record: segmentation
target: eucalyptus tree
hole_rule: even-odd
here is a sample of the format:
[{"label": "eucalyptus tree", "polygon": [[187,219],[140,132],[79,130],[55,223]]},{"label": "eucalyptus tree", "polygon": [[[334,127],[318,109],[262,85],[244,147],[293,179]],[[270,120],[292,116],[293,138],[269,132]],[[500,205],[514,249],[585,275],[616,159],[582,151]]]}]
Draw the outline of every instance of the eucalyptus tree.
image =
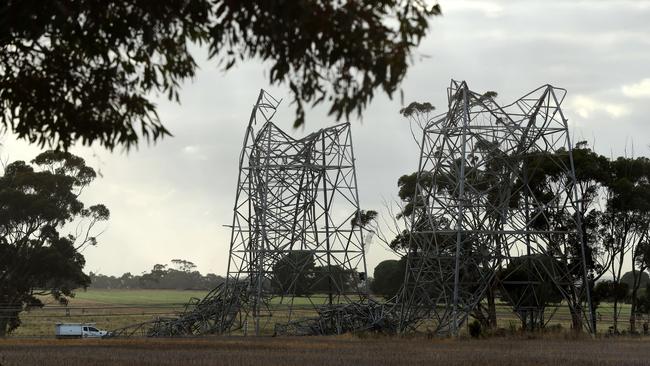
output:
[{"label": "eucalyptus tree", "polygon": [[25,309],[43,306],[43,297],[50,296],[65,304],[74,294],[74,289],[88,286],[91,280],[83,271],[85,260],[81,252],[83,248],[97,244],[97,224],[109,218],[109,210],[102,204],[87,206],[80,200],[81,193],[96,177],[95,171],[86,165],[83,159],[66,152],[47,151],[39,155],[29,164],[23,161],[16,161],[6,166],[0,180],[0,337],[20,326],[20,313]]},{"label": "eucalyptus tree", "polygon": [[77,141],[90,146],[94,141],[108,148],[135,146],[142,138],[154,141],[170,133],[159,118],[153,97],[160,94],[178,102],[181,83],[195,76],[198,67],[192,49],[207,45],[209,56],[224,72],[246,60],[261,60],[269,66],[268,81],[274,85],[284,84],[290,88],[296,110],[295,126],[301,126],[305,120],[304,105],[329,104],[329,112],[338,119],[362,111],[378,90],[392,96],[405,76],[416,48],[428,31],[431,17],[441,14],[439,5],[420,0],[330,1],[278,1],[170,0],[144,1],[121,0],[108,2],[99,0],[7,0],[0,5],[0,126],[12,131],[20,138],[43,145],[67,148]]},{"label": "eucalyptus tree", "polygon": [[[641,259],[648,237],[648,231],[650,227],[650,159],[644,157],[636,158],[620,157],[611,162],[611,175],[607,187],[607,203],[601,229],[601,234],[604,239],[605,247],[611,258],[608,270],[614,282],[620,283],[628,254],[632,253],[633,273],[636,273],[638,263],[645,263]],[[620,314],[619,303],[618,299],[614,299],[614,330],[618,331],[618,321]],[[635,331],[635,315],[633,311],[630,317],[630,330]],[[634,290],[635,296],[631,299],[633,310],[637,302],[636,295],[638,284]]]},{"label": "eucalyptus tree", "polygon": [[371,290],[374,295],[382,296],[387,299],[391,299],[399,293],[404,279],[406,257],[403,257],[398,260],[391,259],[382,261],[375,267],[373,275],[373,281],[371,286]]}]

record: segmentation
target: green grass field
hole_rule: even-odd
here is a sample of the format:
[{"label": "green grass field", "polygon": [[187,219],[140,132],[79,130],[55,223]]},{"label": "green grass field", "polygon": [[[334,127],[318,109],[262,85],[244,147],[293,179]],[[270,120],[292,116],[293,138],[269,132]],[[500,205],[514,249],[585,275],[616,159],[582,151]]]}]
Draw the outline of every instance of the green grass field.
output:
[{"label": "green grass field", "polygon": [[207,293],[207,291],[165,290],[106,290],[90,289],[85,291],[78,291],[74,299],[71,301],[71,305],[90,303],[103,304],[130,305],[172,304],[186,304],[192,297],[199,298],[203,298]]}]

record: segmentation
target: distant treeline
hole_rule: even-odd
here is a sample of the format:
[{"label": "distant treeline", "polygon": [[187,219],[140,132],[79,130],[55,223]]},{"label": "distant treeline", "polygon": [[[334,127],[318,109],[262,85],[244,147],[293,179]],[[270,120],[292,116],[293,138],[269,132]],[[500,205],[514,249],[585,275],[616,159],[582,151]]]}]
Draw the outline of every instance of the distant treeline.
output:
[{"label": "distant treeline", "polygon": [[134,275],[128,272],[119,277],[113,276],[109,276],[90,272],[89,276],[91,280],[89,288],[106,289],[168,289],[191,290],[211,290],[225,281],[224,277],[211,273],[203,275],[195,269],[196,267],[192,262],[180,259],[174,259],[171,266],[160,264],[154,265],[151,271],[138,275]]},{"label": "distant treeline", "polygon": [[[352,270],[348,270],[336,265],[331,265],[329,269],[323,266],[317,266],[313,254],[305,251],[296,251],[286,255],[273,265],[273,275],[266,279],[262,285],[266,291],[273,291],[279,293],[302,295],[331,292],[336,293],[355,291],[361,284],[357,273]],[[211,273],[203,275],[198,271],[192,262],[180,259],[172,259],[171,265],[157,264],[148,272],[138,275],[134,275],[128,272],[118,277],[89,272],[91,283],[88,288],[105,289],[167,289],[190,290],[211,290],[225,281],[224,277]]]}]

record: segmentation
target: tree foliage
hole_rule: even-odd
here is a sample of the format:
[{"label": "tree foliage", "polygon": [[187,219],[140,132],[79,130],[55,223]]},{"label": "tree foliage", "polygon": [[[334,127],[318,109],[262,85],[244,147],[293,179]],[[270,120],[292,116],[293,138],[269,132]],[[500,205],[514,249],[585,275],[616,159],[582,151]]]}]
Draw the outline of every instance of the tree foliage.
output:
[{"label": "tree foliage", "polygon": [[620,282],[627,285],[629,289],[633,288],[638,281],[640,287],[645,288],[650,282],[650,277],[647,272],[628,271],[621,277]]},{"label": "tree foliage", "polygon": [[345,269],[339,265],[317,266],[314,269],[314,280],[310,290],[311,293],[321,294],[325,293],[340,294],[354,292],[360,284],[358,276],[355,270]]},{"label": "tree foliage", "polygon": [[364,228],[372,222],[375,221],[378,214],[377,211],[371,210],[363,210],[359,209],[353,217],[350,222],[352,227],[359,227]]},{"label": "tree foliage", "polygon": [[435,107],[429,102],[412,102],[406,107],[400,109],[400,114],[405,117],[409,118],[410,117],[415,117],[422,114],[427,114],[435,110]]},{"label": "tree foliage", "polygon": [[[610,257],[609,270],[614,282],[622,284],[623,267],[630,253],[632,257],[632,270],[636,279],[630,289],[632,293],[631,302],[630,330],[635,332],[635,314],[637,310],[637,292],[640,286],[640,280],[636,273],[645,271],[647,261],[642,259],[648,255],[648,233],[650,229],[650,159],[643,157],[635,158],[619,157],[609,163],[609,178],[606,184],[606,207],[602,216],[600,234],[604,246]],[[614,298],[614,331],[618,331],[618,298]]]},{"label": "tree foliage", "polygon": [[371,290],[373,294],[382,296],[389,299],[397,295],[404,281],[405,268],[406,264],[406,258],[404,256],[399,260],[385,260],[379,263],[374,270],[373,279]]},{"label": "tree foliage", "polygon": [[428,30],[430,17],[441,13],[438,5],[427,5],[423,0],[331,1],[269,1],[179,0],[137,1],[59,0],[54,1],[10,0],[0,4],[0,75],[0,124],[30,142],[67,148],[77,141],[87,145],[96,142],[110,149],[117,146],[132,147],[142,138],[155,140],[170,134],[158,117],[152,96],[160,93],[177,101],[180,83],[196,75],[197,64],[190,50],[191,44],[208,45],[210,58],[215,59],[224,71],[245,59],[258,59],[270,63],[270,84],[287,84],[292,92],[296,111],[295,127],[305,122],[304,106],[328,102],[330,114],[338,119],[363,110],[378,89],[391,96],[407,72],[409,58]]},{"label": "tree foliage", "polygon": [[273,277],[271,283],[271,289],[278,294],[289,294],[297,296],[302,296],[320,293],[329,293],[333,294],[353,291],[358,285],[357,273],[353,270],[345,269],[338,265],[322,266],[317,266],[312,252],[299,250],[287,253],[273,265]]},{"label": "tree foliage", "polygon": [[[79,250],[88,245],[96,245],[97,241],[93,233],[96,223],[109,219],[109,210],[102,204],[86,207],[79,197],[84,188],[92,182],[96,175],[93,169],[85,165],[84,160],[69,153],[48,151],[39,155],[29,164],[23,161],[16,161],[6,166],[0,180],[0,305],[0,336],[20,325],[19,313],[25,308],[42,306],[42,296],[51,295],[64,304],[68,298],[74,295],[73,290],[79,287],[86,287],[90,281],[88,276],[82,272],[85,261]],[[72,223],[77,229],[74,233],[64,234],[59,232]]]},{"label": "tree foliage", "polygon": [[623,301],[628,295],[630,287],[627,282],[618,282],[611,280],[604,280],[598,282],[594,287],[592,294],[593,296],[593,301],[597,304],[605,301],[610,302],[619,301]]},{"label": "tree foliage", "polygon": [[541,254],[534,254],[534,255],[518,257],[510,261],[506,267],[500,271],[499,276],[502,283],[504,293],[502,294],[505,301],[515,307],[536,307],[543,308],[551,304],[561,302],[563,298],[562,294],[558,287],[561,286],[563,281],[557,279],[562,276],[553,277],[552,273],[561,273],[559,270],[562,266],[559,261],[547,255]]},{"label": "tree foliage", "polygon": [[272,287],[275,292],[283,294],[292,294],[298,296],[306,295],[311,293],[311,288],[315,280],[314,272],[315,266],[314,257],[312,253],[308,251],[295,251],[286,254],[273,265],[273,274]]}]

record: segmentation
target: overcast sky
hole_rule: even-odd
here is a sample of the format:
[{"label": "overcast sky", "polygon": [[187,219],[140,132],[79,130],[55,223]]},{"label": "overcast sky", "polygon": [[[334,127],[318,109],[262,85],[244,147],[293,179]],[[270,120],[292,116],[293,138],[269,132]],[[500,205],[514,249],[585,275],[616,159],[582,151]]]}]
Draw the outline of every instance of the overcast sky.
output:
[{"label": "overcast sky", "polygon": [[[575,141],[585,139],[594,144],[597,151],[607,155],[649,155],[650,129],[646,116],[650,114],[650,1],[450,1],[440,0],[444,16],[433,19],[429,36],[423,41],[403,86],[405,101],[429,101],[442,112],[446,104],[446,89],[451,79],[465,80],[477,92],[492,90],[500,93],[496,101],[506,104],[538,86],[548,83],[569,90],[563,106]],[[252,60],[224,73],[217,70],[216,62],[207,62],[204,50],[196,50],[201,68],[194,80],[186,83],[182,89],[180,105],[160,99],[158,107],[161,118],[174,135],[154,145],[142,144],[138,151],[110,153],[100,148],[74,148],[73,152],[82,156],[103,175],[85,193],[84,201],[88,204],[100,202],[110,207],[111,219],[97,246],[86,250],[87,270],[106,274],[141,273],[156,264],[180,258],[195,262],[201,272],[226,273],[230,230],[223,226],[231,222],[239,155],[250,110],[261,87],[285,101],[276,115],[275,123],[296,137],[336,122],[321,109],[309,111],[305,129],[291,130],[294,111],[287,88],[268,85],[268,66]],[[351,119],[362,208],[382,209],[384,201],[396,200],[396,178],[417,169],[418,150],[410,135],[408,124],[398,113],[401,107],[399,97],[391,101],[382,95],[375,98],[361,119]],[[39,150],[7,136],[1,153],[3,158],[31,160]],[[376,241],[369,247],[368,264],[370,274],[376,264],[392,255]]]}]

